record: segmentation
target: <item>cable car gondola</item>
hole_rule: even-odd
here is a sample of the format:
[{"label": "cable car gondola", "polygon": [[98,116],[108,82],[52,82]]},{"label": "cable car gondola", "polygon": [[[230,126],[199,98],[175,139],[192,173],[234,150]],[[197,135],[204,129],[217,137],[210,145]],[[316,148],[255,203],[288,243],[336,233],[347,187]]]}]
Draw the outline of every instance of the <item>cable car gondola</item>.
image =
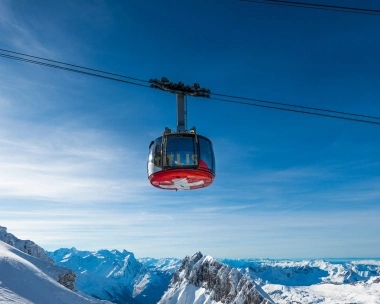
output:
[{"label": "cable car gondola", "polygon": [[207,138],[201,135],[197,134],[195,127],[191,128],[188,132],[186,129],[186,107],[184,94],[177,94],[177,130],[173,131],[166,127],[163,135],[152,141],[149,147],[149,153],[147,167],[149,181],[154,186],[158,188],[172,190],[192,190],[206,187],[213,183],[215,175],[215,161],[212,142]]}]

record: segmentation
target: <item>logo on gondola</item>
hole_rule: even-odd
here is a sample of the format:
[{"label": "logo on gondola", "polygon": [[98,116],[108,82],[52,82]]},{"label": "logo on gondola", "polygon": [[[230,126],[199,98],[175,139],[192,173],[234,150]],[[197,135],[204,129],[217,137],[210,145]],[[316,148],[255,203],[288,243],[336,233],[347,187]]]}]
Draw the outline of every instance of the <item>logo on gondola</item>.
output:
[{"label": "logo on gondola", "polygon": [[189,183],[187,179],[188,178],[178,178],[176,179],[172,179],[173,183],[172,185],[160,185],[158,186],[165,189],[186,190],[190,190],[192,186],[193,187],[198,187],[204,185],[204,181],[203,180],[195,182]]}]

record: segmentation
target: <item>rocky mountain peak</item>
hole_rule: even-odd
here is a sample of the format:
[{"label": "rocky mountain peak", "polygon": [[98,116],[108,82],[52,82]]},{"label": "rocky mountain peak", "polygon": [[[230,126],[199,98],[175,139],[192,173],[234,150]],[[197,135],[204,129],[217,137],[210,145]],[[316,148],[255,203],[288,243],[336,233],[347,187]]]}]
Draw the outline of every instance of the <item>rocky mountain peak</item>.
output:
[{"label": "rocky mountain peak", "polygon": [[[190,257],[186,256],[177,272],[174,273],[169,289],[158,303],[162,304],[177,303],[182,303],[180,298],[186,296],[186,299],[194,299],[193,303],[213,303],[218,302],[222,303],[251,304],[268,304],[272,302],[258,291],[259,287],[246,276],[236,269],[230,267],[218,261],[210,256],[203,256],[200,251]],[[204,302],[199,302],[199,293],[203,293]]]}]

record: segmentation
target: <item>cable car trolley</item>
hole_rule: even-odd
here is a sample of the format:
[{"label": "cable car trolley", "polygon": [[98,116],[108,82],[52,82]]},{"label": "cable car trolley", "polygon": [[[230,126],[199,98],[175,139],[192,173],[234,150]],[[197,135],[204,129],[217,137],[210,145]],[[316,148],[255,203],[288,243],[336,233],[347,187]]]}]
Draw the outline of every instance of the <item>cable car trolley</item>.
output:
[{"label": "cable car trolley", "polygon": [[163,77],[162,80],[150,80],[152,87],[171,92],[177,94],[177,130],[173,131],[166,127],[162,135],[150,143],[148,161],[147,165],[148,177],[152,185],[158,188],[172,190],[192,190],[206,187],[213,183],[215,176],[215,160],[212,142],[207,138],[201,135],[197,134],[195,126],[187,131],[187,108],[185,95],[189,95],[199,97],[209,97],[210,90],[200,88],[198,84],[191,86],[186,86],[182,83],[174,84],[168,81],[168,79]]}]

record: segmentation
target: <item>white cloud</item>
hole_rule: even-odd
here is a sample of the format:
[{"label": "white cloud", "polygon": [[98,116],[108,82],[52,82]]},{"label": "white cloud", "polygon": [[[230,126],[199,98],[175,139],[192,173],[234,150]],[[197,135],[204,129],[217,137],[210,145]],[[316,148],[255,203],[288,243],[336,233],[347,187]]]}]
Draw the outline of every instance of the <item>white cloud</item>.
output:
[{"label": "white cloud", "polygon": [[111,135],[106,132],[82,128],[78,129],[45,124],[42,128],[39,123],[15,121],[2,126],[0,133],[0,144],[2,148],[0,152],[0,197],[15,198],[21,198],[76,201],[96,201],[100,200],[114,201],[127,200],[135,195],[135,190],[129,191],[129,189],[140,189],[146,185],[146,179],[142,180],[143,174],[138,174],[140,170],[145,170],[145,161],[135,161],[136,155],[134,151],[118,145],[110,140]]},{"label": "white cloud", "polygon": [[[361,252],[362,245],[373,242],[372,250],[366,251],[374,253],[380,248],[375,243],[379,230],[377,223],[380,219],[377,212],[357,211],[314,212],[302,211],[290,212],[285,216],[279,212],[264,212],[259,209],[249,210],[239,213],[229,213],[222,210],[203,210],[195,211],[190,208],[185,212],[175,208],[168,212],[140,212],[136,206],[130,208],[127,203],[123,208],[113,208],[112,204],[71,208],[62,203],[55,206],[46,204],[45,211],[37,208],[31,217],[25,220],[25,214],[13,210],[2,213],[8,220],[2,221],[1,225],[8,226],[9,231],[20,237],[32,239],[49,250],[53,250],[63,246],[68,247],[74,246],[83,250],[95,250],[103,248],[114,249],[126,249],[132,251],[139,257],[150,255],[156,257],[174,256],[181,257],[199,250],[217,257],[266,257],[281,258],[304,257],[341,257]],[[372,234],[366,234],[369,229]],[[348,239],[347,234],[352,235]]]}]

